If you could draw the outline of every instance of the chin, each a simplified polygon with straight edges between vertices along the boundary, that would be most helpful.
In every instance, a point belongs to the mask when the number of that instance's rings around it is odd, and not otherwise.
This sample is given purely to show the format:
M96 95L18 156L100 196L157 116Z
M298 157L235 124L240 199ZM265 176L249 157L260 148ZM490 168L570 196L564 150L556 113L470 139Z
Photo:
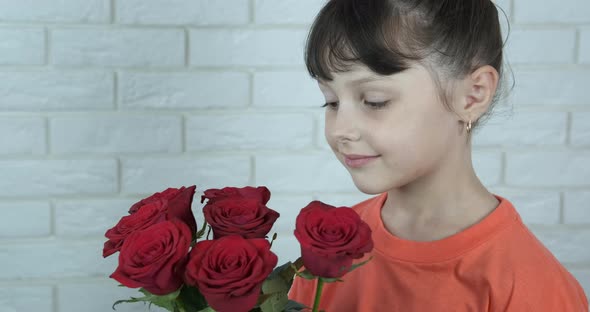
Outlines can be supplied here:
M377 195L387 191L389 189L381 185L377 184L365 183L361 183L354 180L353 181L354 183L357 188L363 193L370 195Z

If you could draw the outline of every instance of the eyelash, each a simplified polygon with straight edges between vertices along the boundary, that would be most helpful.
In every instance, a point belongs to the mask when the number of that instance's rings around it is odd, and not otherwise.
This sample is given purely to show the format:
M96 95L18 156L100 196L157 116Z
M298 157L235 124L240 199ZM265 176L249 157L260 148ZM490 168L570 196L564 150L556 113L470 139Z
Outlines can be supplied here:
M372 108L377 109L385 107L389 102L390 101L378 102L369 102L365 101L364 103L371 107ZM320 107L325 107L329 106L332 108L333 108L339 103L337 102L329 102L324 104Z

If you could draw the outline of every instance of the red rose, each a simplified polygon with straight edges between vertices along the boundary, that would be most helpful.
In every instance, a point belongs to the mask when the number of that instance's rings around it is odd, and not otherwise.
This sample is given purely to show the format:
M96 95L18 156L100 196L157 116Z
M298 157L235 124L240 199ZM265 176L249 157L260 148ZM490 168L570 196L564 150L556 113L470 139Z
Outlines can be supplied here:
M191 241L191 232L187 225L178 219L171 219L154 225L144 230L132 233L124 242L119 255L119 265L111 277L127 287L132 288L142 287L151 293L157 295L165 295L175 291L183 284L183 274Z
M355 211L347 207L341 207L337 208L314 200L301 210L296 220L296 228L294 233L301 246L301 254L304 265L313 275L328 278L335 278L343 276L352 265L352 260L361 258L363 254L372 250L373 246L370 227L363 221Z
M269 208L257 198L252 198L231 197L209 202L204 206L203 211L206 222L212 226L215 239L225 236L235 234L240 235L245 238L264 238L266 234L270 231L274 223L281 214Z
M167 218L167 212L166 208L168 203L164 198L159 200L153 201L141 207L143 208L135 213L121 218L119 222L112 228L106 231L105 235L109 240L104 243L103 253L103 257L107 257L120 250L126 238L134 232L139 231L166 220Z
M254 188L254 187L247 186L242 188L230 187L225 187L221 189L209 189L205 191L201 198L201 204L206 199L208 199L208 203L211 203L217 200L226 198L231 197L236 197L253 198L257 199L264 204L268 202L270 198L270 192L267 188L263 186Z
M255 306L263 283L276 265L278 260L277 256L270 251L270 243L265 239L245 239L237 235L233 235L214 240L199 241L191 251L186 269L185 280L188 285L196 286L204 296L208 303L215 311L224 312L247 312Z
M141 200L131 206L128 213L133 214L140 210L144 206L149 203L163 199L168 200L168 212L171 217L175 217L180 219L187 224L193 233L197 230L195 219L191 209L192 203L196 188L196 186L194 185L187 188L183 186L179 189L173 188L169 188L161 192L155 193L149 197Z

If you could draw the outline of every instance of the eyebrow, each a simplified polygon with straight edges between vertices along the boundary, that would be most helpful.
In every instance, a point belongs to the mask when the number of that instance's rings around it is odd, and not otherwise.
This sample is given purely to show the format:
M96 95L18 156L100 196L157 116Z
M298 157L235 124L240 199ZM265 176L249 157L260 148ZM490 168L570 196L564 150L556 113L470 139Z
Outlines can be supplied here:
M353 83L360 84L374 81L382 79L380 78L382 77L374 76L367 76L369 77L365 77L357 79L350 81L350 83Z
M352 80L347 83L350 84L361 84L374 81L379 80L382 78L378 76L367 76L365 77L364 77ZM326 81L325 81L321 79L317 79L318 82L323 85L327 85Z

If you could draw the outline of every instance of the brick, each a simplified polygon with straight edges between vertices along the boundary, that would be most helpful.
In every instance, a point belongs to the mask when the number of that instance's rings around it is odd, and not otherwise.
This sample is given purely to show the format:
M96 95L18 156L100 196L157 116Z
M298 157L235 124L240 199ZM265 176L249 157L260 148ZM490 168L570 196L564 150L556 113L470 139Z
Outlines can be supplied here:
M273 156L269 155L260 155L255 157L256 165L256 185L265 185L270 189L277 192L294 193L301 193L314 192L318 190L326 192L339 192L356 191L357 189L352 180L349 173L335 157L334 155L326 153L316 153L312 154L282 155Z
M549 225L558 224L560 221L560 196L558 191L534 191L499 188L494 188L491 192L505 198L513 204L525 224L544 224Z
M301 149L311 145L313 127L311 118L301 114L271 114L259 115L249 114L233 115L226 114L222 115L209 115L189 116L186 122L187 150L192 151L219 150L275 149L292 150Z
M236 72L228 72L218 73L214 72L184 73L171 73L125 72L119 75L121 99L121 108L126 109L146 109L150 108L163 109L202 109L207 108L244 107L248 105L250 95L249 74Z
M568 224L590 224L590 191L569 191L565 192L564 201L564 222Z
M0 181L0 197L18 196L35 197L69 195L98 194L109 194L117 191L117 162L112 159L80 160L74 159L70 160L0 160L0 176L4 177Z
M0 218L0 238L41 237L51 235L51 209L49 203L45 202L25 201L27 202L4 202L0 203L0 211L3 218Z
M510 34L507 47L507 57L511 63L533 64L554 63L573 63L576 37L575 34L575 29L534 29L523 28L512 30Z
M126 0L116 2L116 16L118 23L127 24L148 24L171 25L187 25L244 24L249 23L249 4L248 0L228 0L224 1L206 0L174 0L165 2L154 0Z
M251 30L229 29L191 29L190 34L190 64L194 66L230 66L235 65L242 66L303 65L303 49L307 33L304 29L267 29Z
M589 262L590 258L590 249L586 248L580 248L580 246L584 246L590 240L590 229L568 229L564 227L546 228L539 228L530 226L530 229L539 239L554 255L560 262L570 264Z
M4 0L0 2L2 9L0 13L0 20L4 22L63 22L100 23L110 22L110 4L109 0L89 0L85 1L73 0L61 0L58 2L41 2L32 0L20 1L14 1Z
M28 154L35 155L45 154L46 148L46 138L45 122L43 118L37 117L2 117L0 120L0 145L2 148L0 151L0 155Z
M53 153L138 153L161 152L180 152L182 148L182 140L181 117L179 116L105 115L101 116L59 117L50 119L51 149Z
M314 0L255 0L254 4L255 16L255 22L261 24L311 24L316 15L317 15L326 2L325 0L320 1Z
M245 156L213 156L209 157L192 157L188 158L176 157L141 158L122 158L122 189L124 193L128 193L150 195L155 192L163 191L168 187L175 187L197 185L197 190L201 191L210 188L220 188L226 186L235 186L239 187L249 185L250 171L250 159Z
M581 23L590 22L590 3L584 0L545 0L541 6L537 1L531 0L515 0L514 7L514 22L521 24L524 23Z
M112 311L112 306L115 301L132 297L139 297L144 296L136 289L122 287L118 287L119 283L112 279L107 281L71 282L63 282L58 287L58 294L59 312L77 312L81 311L88 312L97 312ZM116 306L116 311L121 312L144 312L148 310L148 303L137 302L139 303L123 303ZM149 309L149 311L162 312L168 310L152 305Z
M23 111L80 110L110 109L114 107L113 98L113 75L106 72L76 72L72 71L30 72L12 72L2 71L0 75L0 110Z
M0 303L2 307L2 311L9 312L25 311L48 312L53 312L53 303L52 286L4 286L0 288Z
M80 28L62 28L51 31L51 63L56 65L75 66L140 66L147 67L170 66L183 66L185 57L184 36L183 30L173 29L127 29L105 28L96 29Z
M32 29L22 28L18 29L14 28L4 28L0 30L0 64L5 65L39 65L44 63L45 49L45 37L43 29L31 28Z
M0 278L5 279L59 279L89 277L104 277L108 276L116 269L117 263L117 255L104 259L102 257L103 240L95 240L91 241L58 241L30 242L25 244L16 242L8 244L4 244L0 245L0 254L6 255L10 255L11 259L19 259L16 261L10 261L11 265L5 265L0 267ZM41 258L44 265L38 265Z
M272 72L257 72L254 74L253 89L253 105L263 107L302 107L300 108L309 107L320 108L325 102L324 98L317 85L316 81L310 78L308 73L303 71L291 72Z
M586 165L590 160L590 153L577 151L576 152L558 151L536 151L534 152L508 153L507 157L506 172L506 184L513 186L541 187L558 186L584 186L589 185L590 168Z
M579 62L583 64L590 64L590 27L580 27L579 34L580 32L579 39L579 49L578 54L579 58Z
M487 122L474 134L473 141L474 146L499 145L517 146L528 145L560 145L565 143L566 135L566 130L567 114L558 112L522 112L518 111L512 116L506 118L498 115L498 118L492 118Z
M124 216L128 215L128 211L131 206L142 198L126 199L112 199L64 200L57 201L55 205L55 223L56 235L67 237L103 237L107 229L111 228Z
M279 240L286 236L292 235L295 228L295 224L296 218L300 211L304 207L313 200L312 196L308 195L293 196L285 195L276 195L274 192L266 206L280 213L280 216L273 227L269 236L276 231L278 234ZM275 190L271 190L271 192Z
M558 69L518 69L514 69L515 79L518 84L511 93L511 102L516 103L523 106L528 105L552 105L556 106L569 105L590 105L587 96L586 87L587 83L590 79L590 71L574 69L570 70Z
M577 146L586 146L590 145L590 112L572 112L571 139L572 145Z
M474 150L472 154L472 160L474 169L477 175L484 185L491 186L499 184L501 180L502 169L501 152L488 151Z

